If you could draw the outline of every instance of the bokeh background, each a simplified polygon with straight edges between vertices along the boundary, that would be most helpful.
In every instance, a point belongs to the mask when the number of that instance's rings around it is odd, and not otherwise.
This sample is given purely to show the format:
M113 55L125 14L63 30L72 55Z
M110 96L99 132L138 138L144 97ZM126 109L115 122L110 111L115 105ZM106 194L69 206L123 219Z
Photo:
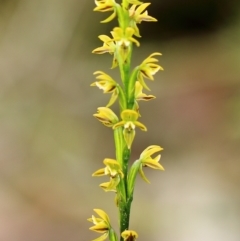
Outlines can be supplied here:
M91 54L91 50L102 45L97 36L101 34L108 34L116 22L106 25L98 23L108 14L93 13L94 1L82 0L0 0L0 241L86 241L98 237L87 229L92 225L85 220L93 213L92 208L102 208L108 213L114 225L117 226L117 212L113 201L114 193L104 193L98 186L100 182L105 182L105 178L92 178L91 174L102 166L102 161L105 157L114 158L113 138L111 130L103 126L91 116L98 107L106 104L109 97L104 95L97 88L90 88L90 84L94 82L93 71L104 70L119 80L116 70L110 70L111 56L107 55L100 56ZM141 28L141 47L134 50L134 63L138 64L151 53L158 51L162 53L160 63L164 68L149 85L157 99L151 102L141 104L142 121L148 128L148 133L137 133L133 147L132 162L148 145L158 144L164 147L161 162L166 169L165 173L146 169L146 174L151 181L151 185L146 184L139 177L136 190L130 227L139 233L139 240L166 241L240 241L240 69L240 8L237 0L170 0L154 0L149 8L150 15L158 18L159 23L142 23Z

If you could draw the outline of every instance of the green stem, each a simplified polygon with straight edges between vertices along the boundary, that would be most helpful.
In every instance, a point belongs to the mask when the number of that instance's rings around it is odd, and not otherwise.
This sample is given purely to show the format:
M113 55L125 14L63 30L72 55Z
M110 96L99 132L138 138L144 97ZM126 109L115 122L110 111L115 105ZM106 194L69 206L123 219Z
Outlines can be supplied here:
M128 100L127 104L127 108L130 109L132 109L134 105L134 100L135 85L139 69L137 66L132 72L128 83L126 84L128 84L127 89L128 89L128 93L127 93L128 95L127 100Z
M121 127L117 127L119 128L114 129L114 137L116 153L116 158L120 165L123 166L123 154L122 156L123 150L124 141L123 136L123 128Z
M119 94L119 98L120 112L121 112L127 108L127 105L126 96L122 88L118 85Z

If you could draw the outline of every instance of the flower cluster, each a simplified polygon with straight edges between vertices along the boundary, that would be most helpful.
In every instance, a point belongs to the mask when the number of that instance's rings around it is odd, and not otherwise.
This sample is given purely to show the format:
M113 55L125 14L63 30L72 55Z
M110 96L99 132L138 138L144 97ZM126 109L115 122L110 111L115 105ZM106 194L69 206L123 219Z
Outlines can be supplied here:
M95 0L96 6L93 11L104 12L112 12L109 16L100 23L107 23L117 18L119 26L114 27L109 35L102 35L98 36L102 42L102 46L95 48L92 52L95 54L103 54L107 53L113 56L111 68L119 67L121 82L104 72L99 70L94 73L96 80L91 85L100 89L105 94L110 94L110 98L105 107L99 107L93 116L105 126L110 128L113 132L116 155L115 159L106 158L102 161L105 166L92 173L93 177L106 176L110 179L98 185L105 191L116 193L116 201L119 211L120 241L134 241L138 238L138 234L134 231L129 229L129 220L136 178L138 174L147 182L150 183L143 171L143 167L149 167L158 170L165 170L159 162L161 156L157 153L164 149L157 145L151 145L142 152L139 159L130 166L130 161L131 151L136 134L137 128L143 131L147 131L147 127L138 120L141 116L140 114L139 101L149 101L157 98L153 95L143 93L143 89L150 90L144 79L154 80L154 75L159 71L164 69L158 63L157 57L162 53L155 52L151 54L137 66L132 71L131 61L133 49L140 46L139 37L141 37L138 26L142 21L153 22L158 21L153 17L148 15L147 7L151 4L136 0L122 0L121 5L114 0ZM93 217L87 220L95 225L90 230L103 234L93 241L102 241L108 238L111 241L118 241L118 237L111 225L108 215L102 209L93 209L100 217L91 216ZM117 103L119 104L119 113L109 108Z

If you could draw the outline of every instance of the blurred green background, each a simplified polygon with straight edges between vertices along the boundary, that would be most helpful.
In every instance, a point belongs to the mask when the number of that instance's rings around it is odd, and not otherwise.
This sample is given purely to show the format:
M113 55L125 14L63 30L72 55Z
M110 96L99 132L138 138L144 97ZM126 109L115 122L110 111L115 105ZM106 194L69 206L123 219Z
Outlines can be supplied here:
M104 70L119 80L117 70L110 71L111 55L98 56L90 53L95 48L102 45L97 36L101 34L108 34L116 22L106 25L98 23L109 14L93 13L94 1L82 0L0 0L0 181L0 241L64 241L91 240L98 236L87 229L92 225L85 220L93 213L92 208L103 208L109 215L113 223L117 228L117 212L113 201L114 193L105 193L97 186L108 179L91 177L92 172L102 167L102 161L105 157L114 158L113 138L111 130L103 126L91 116L98 107L106 104L109 97L104 95L97 88L90 88L90 84L94 82L93 71ZM180 1L154 0L149 8L150 15L158 18L159 23L143 23L140 28L142 34L141 47L134 50L134 64L138 64L152 52L162 52L160 63L164 68L150 84L151 93L157 96L156 100L146 103L141 103L141 121L149 128L147 133L138 132L133 147L132 162L148 145L157 144L164 147L161 162L167 171L161 172L146 169L146 174L152 185L145 184L139 177L137 184L131 219L131 228L139 232L139 240L164 241L240 241L240 235L240 47L240 11L238 1L197 0L193 1L187 0Z

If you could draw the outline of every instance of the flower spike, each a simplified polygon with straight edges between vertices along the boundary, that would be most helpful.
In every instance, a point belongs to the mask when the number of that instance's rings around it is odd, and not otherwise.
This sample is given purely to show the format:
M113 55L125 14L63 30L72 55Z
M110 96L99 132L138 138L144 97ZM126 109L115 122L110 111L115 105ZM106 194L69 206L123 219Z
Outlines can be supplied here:
M147 101L157 98L153 95L149 95L143 93L143 89L150 90L146 84L144 79L154 80L154 76L158 71L163 69L158 63L157 57L162 54L156 52L148 56L142 63L135 67L132 66L132 53L136 46L140 47L140 37L139 24L144 21L149 22L155 22L158 20L149 15L147 9L151 3L145 3L141 0L94 0L95 5L94 11L111 13L100 23L106 23L117 18L118 25L111 30L109 36L105 35L99 35L102 46L95 48L91 53L98 54L103 54L107 53L113 56L111 68L119 67L121 82L119 83L113 78L105 72L99 70L94 72L95 80L90 86L96 86L105 94L109 93L111 97L106 107L99 107L93 116L97 119L104 125L112 128L115 147L115 159L105 158L103 161L104 166L94 172L91 176L96 177L107 176L107 181L98 185L106 192L115 192L115 203L118 208L119 218L119 234L118 236L111 226L108 215L102 209L93 209L98 216L87 219L95 225L89 229L102 235L92 241L104 241L107 239L110 241L136 241L138 234L134 231L129 229L129 222L133 197L137 175L140 174L145 181L149 182L143 171L143 167L148 167L159 170L164 170L159 161L161 156L157 153L163 149L159 146L155 145L150 146L143 151L138 159L133 162L130 167L131 149L136 133L137 127L143 131L147 131L147 127L137 119L141 116L139 110L139 101ZM119 105L120 118L109 108L117 101Z

